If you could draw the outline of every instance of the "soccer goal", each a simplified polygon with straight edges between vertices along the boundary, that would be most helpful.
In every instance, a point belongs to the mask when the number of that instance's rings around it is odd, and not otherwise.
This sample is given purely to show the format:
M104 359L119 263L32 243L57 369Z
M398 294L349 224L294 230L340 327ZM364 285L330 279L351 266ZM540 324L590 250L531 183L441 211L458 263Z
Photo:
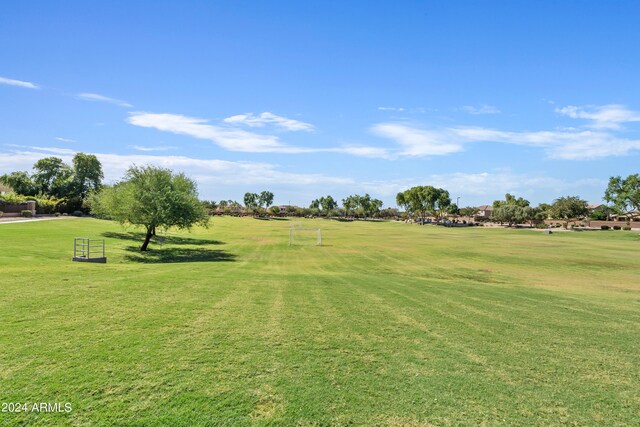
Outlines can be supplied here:
M314 228L297 227L289 229L289 246L296 245L311 245L322 246L322 230L319 228Z

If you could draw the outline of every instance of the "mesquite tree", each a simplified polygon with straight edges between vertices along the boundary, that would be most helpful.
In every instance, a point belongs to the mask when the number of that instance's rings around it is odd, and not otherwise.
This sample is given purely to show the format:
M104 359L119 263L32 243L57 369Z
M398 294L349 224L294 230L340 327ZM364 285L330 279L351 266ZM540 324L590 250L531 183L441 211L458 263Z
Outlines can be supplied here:
M92 212L99 216L114 219L123 224L130 224L144 227L146 231L145 239L139 250L146 251L151 238L155 235L156 228L167 229L173 227L181 229L189 229L195 225L207 226L209 217L202 203L198 200L196 184L182 173L173 174L171 170L153 166L139 167L133 166L126 172L125 179L112 187L105 187L95 195L92 205Z

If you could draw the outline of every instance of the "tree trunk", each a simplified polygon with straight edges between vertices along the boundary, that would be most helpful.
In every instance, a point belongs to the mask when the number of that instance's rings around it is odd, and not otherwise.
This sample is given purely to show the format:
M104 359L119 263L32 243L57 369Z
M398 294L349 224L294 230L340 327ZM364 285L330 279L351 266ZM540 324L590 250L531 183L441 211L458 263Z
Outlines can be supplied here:
M146 251L151 238L152 238L153 234L153 231L154 227L148 227L144 243L143 244L140 248L140 251Z

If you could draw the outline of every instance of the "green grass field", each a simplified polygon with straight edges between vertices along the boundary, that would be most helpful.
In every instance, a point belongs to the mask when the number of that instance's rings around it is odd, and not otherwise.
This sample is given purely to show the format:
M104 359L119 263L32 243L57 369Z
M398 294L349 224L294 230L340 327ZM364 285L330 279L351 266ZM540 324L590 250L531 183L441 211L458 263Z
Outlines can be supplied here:
M71 413L0 413L0 425L133 425L137 426L252 425L581 425L638 425L640 418L640 235L635 232L571 232L548 235L526 230L454 229L396 223L306 221L305 225L322 227L325 246L288 246L288 220L216 218L211 228L190 233L169 232L162 246L152 244L149 254L136 252L142 238L114 223L87 218L0 225L0 402L71 402ZM74 236L105 237L109 264L99 265L71 262Z

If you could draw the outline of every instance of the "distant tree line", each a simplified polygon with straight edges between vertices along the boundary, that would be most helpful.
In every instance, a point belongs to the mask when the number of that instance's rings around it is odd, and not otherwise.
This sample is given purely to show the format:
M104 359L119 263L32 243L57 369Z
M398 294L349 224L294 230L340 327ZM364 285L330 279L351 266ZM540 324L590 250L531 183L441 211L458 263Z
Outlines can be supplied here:
M382 209L383 202L368 195L353 195L343 198L341 206L333 196L328 195L313 199L308 207L284 206L271 206L274 197L272 192L265 191L258 193L245 193L244 204L231 200L203 202L211 214L243 215L247 214L310 217L341 217L366 219L373 218L396 219L411 219L421 224L433 220L437 222L460 218L465 218L475 221L491 221L510 226L527 223L532 226L543 223L546 219L555 219L563 222L565 226L575 220L605 220L612 214L625 215L628 221L640 215L640 175L636 174L626 178L612 177L605 193L604 200L610 204L594 210L589 209L586 201L577 196L566 196L555 199L551 204L543 203L533 207L527 199L507 193L503 200L495 200L492 205L492 213L490 217L478 217L478 207L460 207L453 203L450 194L446 189L430 186L415 186L396 194L396 203L402 210L392 208Z
M433 219L437 222L460 217L477 219L478 209L474 207L460 207L452 202L450 194L446 189L429 186L415 186L396 194L396 203L403 211L393 208L383 209L383 202L367 194L363 195L356 194L343 198L341 207L333 196L327 195L312 200L308 207L285 206L274 206L274 193L266 190L259 193L246 192L242 203L233 200L209 201L199 201L202 211L209 214L246 215L263 216L338 217L368 219L375 218L412 219L421 223ZM48 157L38 160L33 166L33 172L17 171L0 176L0 182L12 189L14 193L0 196L0 203L18 203L28 199L37 201L38 213L70 212L78 210L90 211L92 202L97 200L91 196L102 192L106 194L115 187L105 187L102 183L104 176L101 163L93 154L76 153L70 166L58 157ZM640 173L625 177L610 177L603 199L609 204L600 209L589 209L586 201L577 196L568 196L557 198L550 204L542 203L535 207L531 206L529 201L508 193L503 200L494 200L491 217L485 219L511 226L524 223L538 224L547 219L562 220L566 228L570 222L578 220L603 220L614 214L626 217L627 223L640 216ZM146 168L130 168L125 180L133 181L140 171L159 177L161 168L150 167ZM172 171L164 170L164 176Z
M101 163L95 155L78 153L73 157L71 165L66 164L63 160L57 157L48 157L38 160L33 166L33 172L17 171L0 176L0 182L13 190L13 194L3 196L1 202L19 202L27 200L36 200L38 212L47 214L57 212L89 211L87 204L89 194L100 189L104 176Z

